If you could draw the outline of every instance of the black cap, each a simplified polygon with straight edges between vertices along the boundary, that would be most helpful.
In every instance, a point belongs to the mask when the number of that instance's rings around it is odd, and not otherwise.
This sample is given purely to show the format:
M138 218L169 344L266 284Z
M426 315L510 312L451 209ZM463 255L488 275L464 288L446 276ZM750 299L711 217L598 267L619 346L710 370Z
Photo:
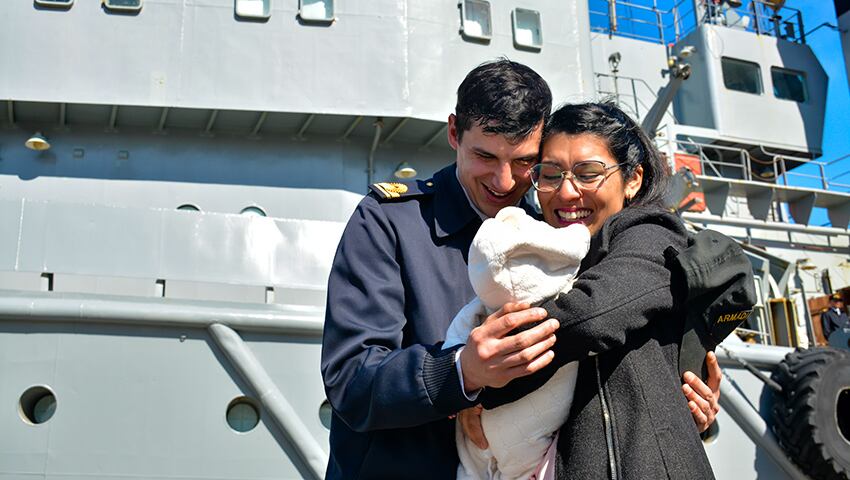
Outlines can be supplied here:
M679 359L680 375L689 370L705 379L707 375L705 363L706 352L711 351L749 317L757 298L751 263L738 244L727 236L712 230L704 230L688 239L688 248L677 255L668 248L667 255L674 275L673 279L683 290L678 300L686 317Z
M830 296L830 301L843 301L843 299L840 294L836 293L835 293Z

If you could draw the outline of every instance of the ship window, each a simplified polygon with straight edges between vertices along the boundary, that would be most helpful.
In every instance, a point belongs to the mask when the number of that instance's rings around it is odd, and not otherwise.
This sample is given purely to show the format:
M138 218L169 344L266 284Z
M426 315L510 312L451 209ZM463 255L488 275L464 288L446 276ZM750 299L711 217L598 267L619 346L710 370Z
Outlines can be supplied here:
M542 48L542 31L540 15L538 11L520 8L515 8L512 14L513 35L515 45L520 48L539 50Z
M121 11L137 11L141 10L142 6L142 0L103 0L103 4L107 10Z
M75 0L35 0L35 4L39 6L49 7L64 8L70 8Z
M771 73L774 95L778 98L791 100L801 103L807 101L807 93L806 78L803 72L794 71L776 67L771 67Z
M492 36L491 7L489 2L484 0L464 0L460 3L461 11L461 33L466 39L490 40Z
M235 13L238 17L247 18L261 18L265 19L270 17L270 0L235 0Z
M241 210L240 214L248 216L266 217L266 213L261 207L255 206L250 206Z
M230 428L239 433L244 433L252 430L258 425L260 418L259 407L256 401L250 398L244 396L233 399L228 406L226 412L226 421Z
M728 89L738 91L755 94L761 94L763 90L759 65L755 63L726 57L721 58L722 71L724 84Z
M324 400L321 404L319 410L319 416L320 422L326 429L330 430L331 426L332 408L327 400Z
M299 0L299 17L303 20L307 21L330 22L334 21L334 0Z
M21 418L27 423L33 425L41 424L46 422L54 415L57 404L55 395L47 386L33 386L26 390L21 396L18 407Z
M183 204L179 206L178 205L177 210L184 211L200 212L200 208L195 205L191 204Z

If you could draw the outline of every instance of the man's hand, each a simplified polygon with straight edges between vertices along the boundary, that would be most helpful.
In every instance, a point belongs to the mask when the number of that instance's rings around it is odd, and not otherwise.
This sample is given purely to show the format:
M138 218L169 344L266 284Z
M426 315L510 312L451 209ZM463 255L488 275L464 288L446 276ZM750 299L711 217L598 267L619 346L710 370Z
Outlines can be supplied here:
M691 372L687 372L683 375L684 383L682 389L688 401L688 405L699 432L704 432L715 420L715 416L719 412L720 384L722 373L714 352L708 352L706 359L708 374L707 384L702 382L700 378Z
M480 405L460 411L457 416L457 420L460 424L466 437L470 439L479 449L483 450L487 449L489 445L483 431L481 419L481 413L484 408Z
M501 387L513 379L533 373L548 365L554 357L554 353L549 350L555 343L554 333L559 326L558 321L553 319L548 320L530 329L508 336L509 333L518 327L546 319L547 313L543 308L532 308L526 303L508 303L499 310L487 317L482 324L471 331L460 357L465 390L469 393L484 387Z

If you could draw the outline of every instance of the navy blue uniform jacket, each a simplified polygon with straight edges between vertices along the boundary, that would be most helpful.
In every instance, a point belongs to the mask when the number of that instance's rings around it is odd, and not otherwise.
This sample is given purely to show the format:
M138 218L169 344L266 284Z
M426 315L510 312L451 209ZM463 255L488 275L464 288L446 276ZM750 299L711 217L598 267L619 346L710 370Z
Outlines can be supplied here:
M448 416L473 405L462 393L454 361L455 349L443 352L440 345L455 314L475 296L467 275L467 251L482 221L470 206L451 165L436 173L432 180L408 184L410 191L394 199L382 199L373 191L362 200L351 217L340 242L330 274L321 366L327 397L333 409L330 437L331 451L327 479L416 479L455 478L458 460L454 438L454 422Z
M822 313L821 318L824 336L828 342L832 332L844 328L850 328L850 322L847 315L844 311L837 313L834 308L829 308L828 310Z

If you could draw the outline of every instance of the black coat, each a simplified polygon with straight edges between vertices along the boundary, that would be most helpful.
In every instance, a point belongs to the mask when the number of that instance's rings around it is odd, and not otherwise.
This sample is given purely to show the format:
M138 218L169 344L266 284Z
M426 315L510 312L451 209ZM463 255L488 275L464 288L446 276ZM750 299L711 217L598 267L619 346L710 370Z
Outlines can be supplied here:
M684 325L682 280L674 278L663 254L668 245L681 251L687 246L687 234L679 218L667 212L630 207L612 217L592 239L591 248L572 290L542 305L561 324L554 349L556 356L553 364L535 375L513 381L503 389L484 391L482 398L486 408L512 401L543 384L559 366L574 360L580 361L576 391L568 422L562 427L558 450L557 477L573 479L615 478L621 479L713 478L713 474L683 393L678 372L678 356Z

